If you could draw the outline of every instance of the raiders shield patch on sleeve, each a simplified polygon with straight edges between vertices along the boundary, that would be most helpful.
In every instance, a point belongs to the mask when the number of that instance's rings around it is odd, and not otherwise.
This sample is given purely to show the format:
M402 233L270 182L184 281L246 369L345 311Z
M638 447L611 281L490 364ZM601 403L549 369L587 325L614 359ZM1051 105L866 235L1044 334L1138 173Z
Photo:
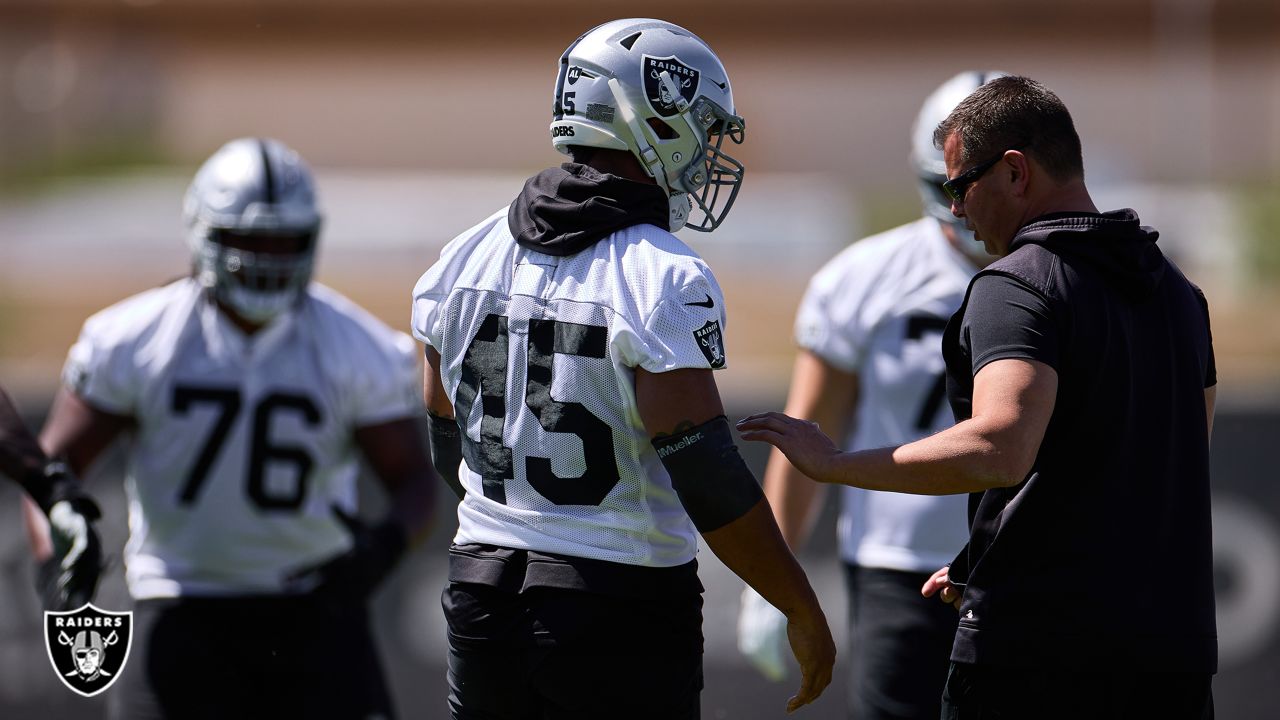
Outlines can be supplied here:
M721 329L717 321L709 321L701 328L693 332L694 337L712 369L724 368L726 360Z

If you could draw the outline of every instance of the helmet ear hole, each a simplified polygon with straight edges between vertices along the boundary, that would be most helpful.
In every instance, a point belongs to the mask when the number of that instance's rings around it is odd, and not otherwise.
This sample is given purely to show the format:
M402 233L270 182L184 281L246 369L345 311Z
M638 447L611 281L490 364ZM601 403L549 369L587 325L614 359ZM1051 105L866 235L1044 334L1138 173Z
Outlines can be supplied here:
M678 139L680 136L678 132L668 124L662 120L656 117L647 117L646 122L660 140L671 140Z

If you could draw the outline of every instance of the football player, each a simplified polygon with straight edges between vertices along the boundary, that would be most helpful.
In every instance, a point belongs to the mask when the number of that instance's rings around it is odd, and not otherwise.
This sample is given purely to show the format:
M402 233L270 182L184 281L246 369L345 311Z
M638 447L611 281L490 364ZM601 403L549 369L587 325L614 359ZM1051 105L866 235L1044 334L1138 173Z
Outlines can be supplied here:
M462 496L443 605L448 623L450 708L454 718L579 717L696 718L702 684L701 590L695 559L699 534L722 561L786 614L789 639L804 674L800 690L787 704L790 711L815 699L829 683L836 648L809 582L782 540L767 501L735 447L711 371L724 367L725 306L720 287L702 258L671 233L683 227L707 232L721 225L737 194L744 170L721 146L743 141L743 130L725 69L707 43L681 27L660 20L628 19L606 23L582 35L561 57L555 88L551 143L574 160L535 175L514 202L451 241L414 289L413 330L428 348L425 387L436 465Z
M203 164L187 192L183 211L193 263L191 276L129 298L90 317L68 357L61 389L41 438L46 448L82 473L118 435L128 436L129 539L125 549L127 585L136 602L137 655L111 700L114 718L270 717L389 718L393 712L368 624L366 598L428 524L434 475L417 421L421 409L413 339L392 330L334 291L310 281L320 225L311 172L297 153L274 139L243 138L227 143ZM356 481L362 458L387 489L391 511L371 527L355 519Z
M948 319L960 305L972 274L993 260L954 214L940 184L947 179L942 153L933 146L932 131L974 88L1003 73L963 72L947 81L926 98L914 124L911 155L924 209L923 218L860 241L841 252L814 276L798 312L795 332L800 351L794 366L786 414L815 422L851 450L903 444L937 432L953 424L945 396L941 335ZM843 486L838 529L848 597L850 670L849 716L862 719L937 718L957 622L955 609L921 596L920 589L933 571L949 562L968 539L966 495L929 496L870 491ZM799 550L809 537L821 486L797 471L776 448L767 465L764 487L791 548ZM783 678L785 621L759 594L745 589L739 621L739 647L767 677Z
M102 569L100 540L92 524L101 516L99 508L64 463L51 461L40 447L37 439L26 426L8 394L0 388L0 474L13 479L26 491L43 516L39 525L41 533L48 532L52 543L48 557L37 570L37 587L47 608L51 610L76 610L92 598Z

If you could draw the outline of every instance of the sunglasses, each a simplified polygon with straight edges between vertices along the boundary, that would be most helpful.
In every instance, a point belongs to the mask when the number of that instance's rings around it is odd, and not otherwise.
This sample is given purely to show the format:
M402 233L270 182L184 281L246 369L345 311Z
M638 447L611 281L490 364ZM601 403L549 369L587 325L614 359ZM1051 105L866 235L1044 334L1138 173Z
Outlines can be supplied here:
M1014 150L1022 150L1027 144L1023 144L1003 151L991 159L975 166L955 177L944 181L941 185L944 194L954 202L962 203L970 186L978 180L991 168L1003 158L1005 153Z

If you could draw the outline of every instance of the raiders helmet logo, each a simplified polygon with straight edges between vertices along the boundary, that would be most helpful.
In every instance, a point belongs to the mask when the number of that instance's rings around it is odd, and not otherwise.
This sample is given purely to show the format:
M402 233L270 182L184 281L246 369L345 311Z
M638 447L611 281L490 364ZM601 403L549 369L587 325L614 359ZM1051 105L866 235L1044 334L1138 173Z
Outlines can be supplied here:
M82 696L91 697L102 693L117 680L127 661L131 645L133 612L105 612L90 603L76 610L63 612L49 611L44 612L46 649L55 672L68 688Z
M568 71L566 78L569 85L574 85L582 75L582 69L578 66L571 66Z
M693 335L711 368L716 369L724 367L726 360L721 329L717 321L709 321L701 328L694 331Z
M691 103L696 96L699 86L700 72L688 66L675 57L657 58L645 55L643 59L643 83L646 97L652 109L660 116L669 117L677 113L676 96L661 79L663 71L668 73L679 95Z

